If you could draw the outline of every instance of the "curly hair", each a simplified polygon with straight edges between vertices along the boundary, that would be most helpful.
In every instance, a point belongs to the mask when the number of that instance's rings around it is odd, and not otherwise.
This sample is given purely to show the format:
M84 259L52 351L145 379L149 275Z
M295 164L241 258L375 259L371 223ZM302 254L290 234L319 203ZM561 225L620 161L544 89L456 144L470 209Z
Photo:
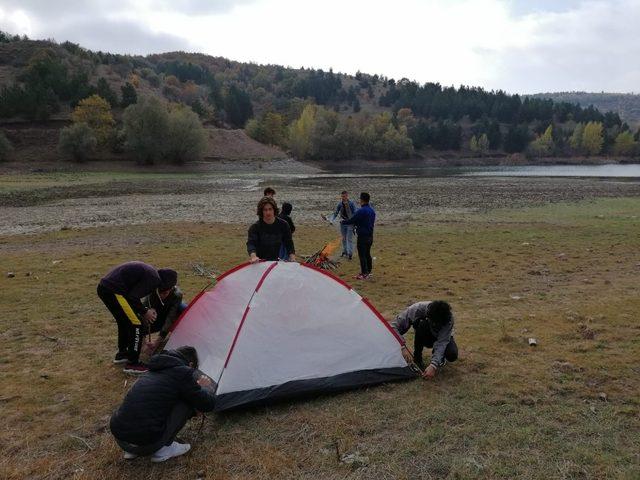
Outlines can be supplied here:
M427 307L427 317L431 319L434 324L441 327L450 322L452 318L452 314L450 305L445 301L437 300L431 302Z
M273 208L275 217L279 214L279 210L277 204L273 198L264 196L258 203L257 208L257 215L261 220L263 217L263 210L265 205L270 204Z

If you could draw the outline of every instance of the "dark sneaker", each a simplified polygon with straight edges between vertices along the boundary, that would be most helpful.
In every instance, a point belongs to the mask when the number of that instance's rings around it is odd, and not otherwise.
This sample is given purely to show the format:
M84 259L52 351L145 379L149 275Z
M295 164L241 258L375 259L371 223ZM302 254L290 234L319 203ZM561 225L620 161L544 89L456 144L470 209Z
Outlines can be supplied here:
M135 375L142 374L148 371L148 367L145 364L138 362L134 363L127 363L123 370L124 373L133 374Z
M352 260L352 254L349 254L348 256L348 260Z
M341 257L343 257L347 256L347 253L343 251L341 254Z
M118 364L127 363L129 360L127 352L118 351L116 354L113 361L114 364Z

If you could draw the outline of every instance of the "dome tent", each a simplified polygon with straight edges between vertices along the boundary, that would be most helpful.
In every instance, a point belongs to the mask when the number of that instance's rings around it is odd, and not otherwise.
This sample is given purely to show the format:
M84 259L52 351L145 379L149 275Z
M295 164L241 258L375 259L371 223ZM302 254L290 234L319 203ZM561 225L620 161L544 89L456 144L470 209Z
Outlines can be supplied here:
M293 262L262 262L255 264L242 264L221 275L214 288L198 295L175 324L166 348L171 349L186 345L194 346L198 352L201 370L218 384L216 411L307 394L342 390L415 377L401 354L402 340L373 307L342 280L322 270Z

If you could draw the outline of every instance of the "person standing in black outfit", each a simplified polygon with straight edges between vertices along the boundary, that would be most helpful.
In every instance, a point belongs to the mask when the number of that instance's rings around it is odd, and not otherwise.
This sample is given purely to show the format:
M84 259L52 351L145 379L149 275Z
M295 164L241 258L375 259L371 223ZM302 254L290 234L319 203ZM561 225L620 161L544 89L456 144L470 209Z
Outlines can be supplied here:
M280 250L282 246L287 249L289 261L295 261L295 249L289 224L284 220L277 217L278 213L278 208L276 202L270 197L264 197L259 202L257 208L257 213L259 220L250 227L248 231L247 251L250 256L250 261L253 263L263 260L275 261L279 259Z
M370 199L370 195L366 192L362 192L359 198L359 202L361 206L351 218L341 221L341 225L354 225L356 229L357 239L357 249L361 267L361 273L354 277L359 280L365 280L369 278L372 268L372 259L370 251L373 243L373 236L376 213L373 208L369 205Z
M177 273L171 269L163 269L157 270L152 266L139 261L132 261L117 266L101 279L97 288L97 294L111 313L116 321L118 329L118 350L113 363L126 363L124 371L128 373L138 374L147 371L147 367L139 362L139 357L143 336L157 317L157 311L144 305L140 300L153 292L166 290L174 287L177 282Z

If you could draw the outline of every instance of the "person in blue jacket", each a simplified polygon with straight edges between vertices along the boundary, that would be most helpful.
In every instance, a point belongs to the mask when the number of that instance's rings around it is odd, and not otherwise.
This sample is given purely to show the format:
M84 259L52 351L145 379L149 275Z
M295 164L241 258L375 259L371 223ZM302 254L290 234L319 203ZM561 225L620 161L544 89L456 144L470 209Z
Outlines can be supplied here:
M361 273L354 278L362 280L368 279L371 274L372 266L371 247L373 243L373 236L376 213L370 205L370 195L366 192L361 192L359 199L360 207L351 218L341 221L341 225L354 225L356 230L357 240L357 248L361 269Z

